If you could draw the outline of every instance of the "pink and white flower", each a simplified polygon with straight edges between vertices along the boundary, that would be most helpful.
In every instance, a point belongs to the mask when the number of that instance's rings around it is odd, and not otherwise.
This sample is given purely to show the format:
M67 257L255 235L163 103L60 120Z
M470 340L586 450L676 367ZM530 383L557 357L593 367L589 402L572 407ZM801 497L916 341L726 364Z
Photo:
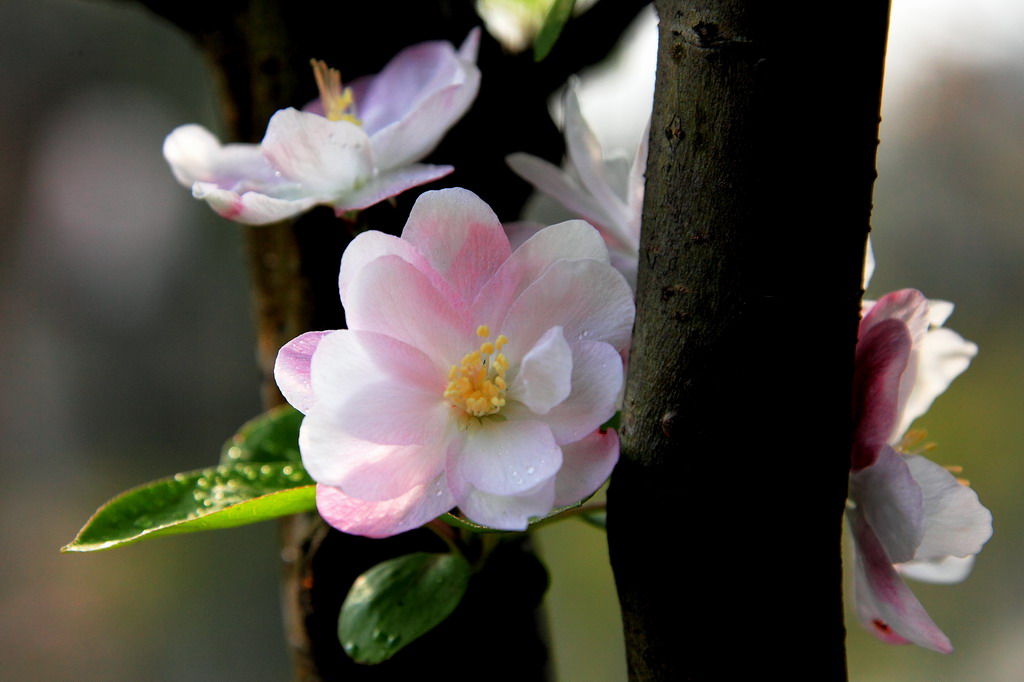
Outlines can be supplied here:
M543 229L513 252L496 216L476 195L460 188L422 194L413 208L400 239L371 230L357 237L343 255L338 286L349 326L347 330L306 333L287 344L279 353L275 372L279 387L290 403L305 414L299 442L305 467L318 483L317 498L320 515L341 531L375 537L393 535L421 525L456 506L471 520L493 528L523 530L533 518L587 497L607 478L619 455L617 434L598 430L613 414L624 377L620 352L629 340L634 312L631 290L620 273L610 266L607 249L597 231L582 221L570 221Z
M973 558L992 534L991 515L980 503L976 494L946 469L919 455L903 453L897 449L909 425L966 369L978 348L952 331L940 327L954 307L943 301L928 301L919 291L907 289L891 293L868 305L859 329L854 382L855 433L852 452L848 516L856 548L855 586L857 614L864 625L886 643L913 643L947 654L953 647L901 578L900 574L936 582L958 582L968 574Z
M417 44L402 51L377 75L356 80L350 88L341 88L340 76L321 63L313 64L322 95L304 111L287 108L274 113L261 144L222 144L211 132L196 123L179 127L166 138L162 151L178 180L225 218L252 225L272 223L299 214L320 203L332 206L337 213L363 209L410 188L441 178L453 170L452 166L415 163L435 149L445 133L463 116L476 96L481 76L475 64L480 30L474 29L457 52L450 43L440 41Z
M564 94L564 132L567 156L567 168L563 170L544 160L526 153L514 153L505 158L513 171L532 184L538 190L558 201L570 211L588 221L600 231L611 253L611 261L635 288L648 144L648 129L643 131L631 162L624 155L604 154L600 143L582 115L575 83L571 81Z

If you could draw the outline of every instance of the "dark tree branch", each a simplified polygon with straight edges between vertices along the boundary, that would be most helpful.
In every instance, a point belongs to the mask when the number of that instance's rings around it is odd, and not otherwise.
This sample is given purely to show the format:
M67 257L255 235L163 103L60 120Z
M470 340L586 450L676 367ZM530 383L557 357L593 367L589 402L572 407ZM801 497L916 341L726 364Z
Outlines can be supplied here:
M650 141L638 290L638 308L623 418L622 458L609 494L609 542L623 613L631 680L759 679L772 672L790 679L845 680L840 541L849 462L851 376L859 310L865 240L868 235L888 9L888 0L869 0L852 7L801 1L782 5L751 0L663 0L656 3L661 18L658 74Z

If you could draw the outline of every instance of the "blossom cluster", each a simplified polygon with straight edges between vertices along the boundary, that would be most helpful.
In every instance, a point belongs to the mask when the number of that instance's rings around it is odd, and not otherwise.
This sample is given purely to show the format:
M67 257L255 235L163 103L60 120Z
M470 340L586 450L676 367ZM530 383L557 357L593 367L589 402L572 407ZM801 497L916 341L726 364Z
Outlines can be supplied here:
M851 458L850 492L847 516L856 546L855 586L857 614L863 624L879 638L890 643L913 643L947 654L953 647L900 578L900 574L933 582L958 582L969 573L973 559L991 535L991 514L979 503L977 494L945 468L912 451L917 436L904 437L909 427L968 365L978 348L952 331L941 327L952 311L951 303L927 300L919 291L910 289L894 292L866 305L857 343L854 385L855 430Z
M615 414L624 379L624 358L632 329L648 134L644 130L633 158L607 157L582 115L573 83L564 96L565 170L525 153L506 159L515 172L582 218L514 234L515 249L497 217L479 197L464 188L427 192L416 201L400 238L369 230L354 239L342 257L338 285L349 328L304 333L281 348L274 372L284 397L305 415L299 437L303 465L317 483L317 509L330 524L345 532L380 538L416 528L456 508L466 519L495 529L524 530L534 520L589 496L608 478L620 454L617 434L601 427ZM992 531L991 516L969 486L913 448L922 439L907 429L970 363L978 348L943 326L953 307L907 288L865 305L856 348L848 519L855 545L856 609L865 626L883 640L949 652L952 646L900 577L951 583L963 579ZM261 145L223 144L200 125L181 126L167 137L163 151L177 179L224 217L254 225L276 222L323 203L341 213L361 209L452 172L452 167L419 163L469 108L480 84L475 62L480 32L474 30L459 49L440 41L404 49L379 74L342 86L340 73L313 62L321 96L302 111L287 108L274 114Z
M287 107L272 116L261 144L223 144L204 127L192 123L177 128L165 139L163 152L177 179L222 216L241 223L256 225L272 223L297 215L320 203L332 206L338 214L366 208L408 189L443 177L453 171L451 166L416 163L436 147L445 133L463 116L477 95L481 75L475 64L480 32L474 29L458 50L445 41L424 43L404 49L375 76L359 78L348 88L342 88L340 75L319 62L313 62L321 95L303 111Z
M349 329L303 334L280 350L275 375L288 401L305 414L299 442L306 470L318 481L317 502L324 519L343 531L379 538L417 527L456 506L472 521L494 528L523 531L532 519L589 496L605 481L618 458L618 436L599 427L614 415L623 380L621 352L629 340L633 318L632 292L622 275L609 264L608 253L598 232L580 220L544 228L513 252L497 216L475 195L460 188L421 194L399 239L373 230L356 237L343 256L338 285Z

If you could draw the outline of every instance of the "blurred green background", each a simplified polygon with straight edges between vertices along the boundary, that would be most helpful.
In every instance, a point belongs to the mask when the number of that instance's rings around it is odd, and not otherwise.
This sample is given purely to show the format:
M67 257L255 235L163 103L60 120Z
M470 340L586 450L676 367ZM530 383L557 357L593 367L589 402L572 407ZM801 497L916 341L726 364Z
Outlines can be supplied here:
M216 680L287 679L289 675L278 610L276 529L274 524L160 540L89 556L57 554L98 505L121 490L166 474L209 465L233 428L258 411L258 382L238 226L221 221L176 183L159 155L163 137L177 124L196 121L217 129L215 91L198 54L178 31L131 5L47 0L0 1L0 347L0 469L4 493L0 498L0 678L14 680ZM880 644L849 621L850 670L853 681L1018 680L1024 648L1024 507L1021 502L1024 370L1017 356L1024 336L1024 230L1024 10L1021 2L980 0L966 17L953 1L895 0L873 227L878 266L870 294L911 286L958 304L949 326L980 345L980 356L920 423L940 446L932 455L942 464L959 464L995 517L995 535L962 586L914 586L915 592L957 648L951 656ZM617 609L601 532L571 521L542 531L540 538L554 578L548 602L561 681L618 681L625 676ZM693 556L691 561L744 561L756 581L759 561L800 562L800 556ZM757 632L729 632L738 649ZM650 36L631 51L649 50Z

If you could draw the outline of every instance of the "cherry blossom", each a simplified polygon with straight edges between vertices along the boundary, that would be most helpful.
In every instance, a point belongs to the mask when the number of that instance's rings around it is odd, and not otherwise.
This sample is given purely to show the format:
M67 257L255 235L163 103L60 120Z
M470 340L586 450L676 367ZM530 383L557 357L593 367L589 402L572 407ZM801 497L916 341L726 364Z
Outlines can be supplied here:
M648 130L643 131L631 163L625 156L613 154L605 155L597 138L582 115L575 82L571 82L564 93L564 132L567 155L567 168L563 170L544 160L526 153L514 153L505 158L513 171L532 184L540 191L558 201L570 211L588 221L600 231L611 253L611 263L622 272L635 288L648 142Z
M991 515L980 503L975 492L956 478L950 470L909 451L914 435L905 437L908 428L970 363L978 348L952 331L941 327L954 307L943 301L928 301L919 291L909 289L891 293L866 306L857 344L854 384L855 433L852 451L848 519L854 536L856 560L855 573L856 607L861 622L881 640L891 643L914 643L946 654L953 649L946 635L938 628L901 578L899 573L936 582L955 582L967 576L973 558L991 535Z
M261 144L223 144L201 125L191 124L176 128L165 140L163 152L177 179L224 218L255 225L272 223L299 214L320 203L332 206L338 214L367 207L414 187L443 177L453 170L452 166L415 163L434 150L446 132L463 116L476 96L481 76L475 64L480 30L474 29L457 52L450 43L439 41L414 45L397 54L376 76L360 78L344 89L338 72L319 62L312 63L321 96L302 112L289 107L273 114Z
M493 528L524 530L530 520L587 497L607 478L618 457L618 435L598 428L613 415L624 377L620 352L629 341L634 311L631 290L622 275L609 264L608 251L599 233L584 221L569 221L541 230L513 252L497 217L477 196L461 188L424 193L413 208L400 239L371 230L358 236L343 254L338 286L350 329L307 333L286 344L279 354L275 372L279 387L290 403L305 414L299 441L304 464L318 484L317 499L320 515L341 531L375 537L392 535L422 525L456 506L468 519Z

